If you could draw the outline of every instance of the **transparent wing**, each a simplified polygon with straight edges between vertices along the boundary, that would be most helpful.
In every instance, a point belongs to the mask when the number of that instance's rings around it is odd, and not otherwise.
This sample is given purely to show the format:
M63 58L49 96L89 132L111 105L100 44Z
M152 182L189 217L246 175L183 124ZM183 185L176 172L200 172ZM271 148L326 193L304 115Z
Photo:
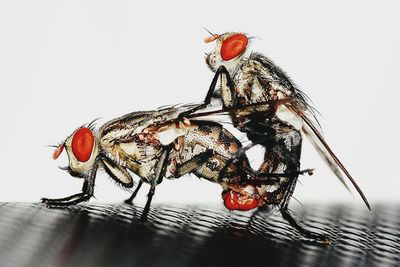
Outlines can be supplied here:
M309 117L304 114L297 113L303 120L303 125L302 130L311 142L315 148L330 168L343 184L349 189L346 184L342 172L347 177L356 189L359 194L368 208L370 210L370 205L363 192L349 172L344 165L335 154L326 142L324 138L318 129Z

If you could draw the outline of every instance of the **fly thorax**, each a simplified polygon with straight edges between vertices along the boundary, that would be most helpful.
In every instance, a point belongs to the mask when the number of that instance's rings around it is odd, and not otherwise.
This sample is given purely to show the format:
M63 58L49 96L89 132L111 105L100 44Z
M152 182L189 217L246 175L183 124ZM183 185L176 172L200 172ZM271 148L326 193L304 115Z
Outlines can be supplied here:
M117 157L120 161L127 162L131 159L137 161L141 160L145 151L144 152L145 147L136 142L129 142L127 143L121 143L114 147L113 152L112 154Z

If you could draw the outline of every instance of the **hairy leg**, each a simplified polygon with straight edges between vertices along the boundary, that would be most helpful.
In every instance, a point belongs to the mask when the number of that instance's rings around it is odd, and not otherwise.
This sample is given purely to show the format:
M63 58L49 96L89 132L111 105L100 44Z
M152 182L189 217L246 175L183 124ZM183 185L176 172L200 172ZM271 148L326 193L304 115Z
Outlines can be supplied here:
M143 183L143 182L144 181L140 180L138 185L137 186L135 190L129 198L124 201L124 203L128 204L132 204L133 200L136 196L140 189Z
M163 150L163 151L155 170L155 175L154 179L150 182L150 189L147 196L148 197L142 214L140 220L140 221L144 222L147 221L147 217L150 209L152 199L155 193L155 189L157 184L159 184L162 180L162 178L165 173L165 168L168 162L168 156L171 149L172 148L168 147Z
M92 196L93 198L96 173L98 167L96 164L91 171L90 176L86 179L85 180L82 189L82 193L75 194L67 197L54 199L44 198L41 199L42 203L44 203L49 207L64 207L73 205L78 204L78 203L88 201Z

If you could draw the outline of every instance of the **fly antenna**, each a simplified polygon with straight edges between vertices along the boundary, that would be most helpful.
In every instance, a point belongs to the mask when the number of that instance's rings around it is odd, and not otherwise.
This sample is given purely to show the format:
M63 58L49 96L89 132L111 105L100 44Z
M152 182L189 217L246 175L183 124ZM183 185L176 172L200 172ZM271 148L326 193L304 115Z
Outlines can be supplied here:
M204 28L211 36L208 37L204 39L205 44L206 43L209 43L214 41L220 37L220 35L219 34L215 34L208 30L209 29Z
M207 29L208 28L203 27L204 30L208 32L211 36L212 36L216 35Z
M46 147L54 148L58 148L60 146L58 145L47 145Z

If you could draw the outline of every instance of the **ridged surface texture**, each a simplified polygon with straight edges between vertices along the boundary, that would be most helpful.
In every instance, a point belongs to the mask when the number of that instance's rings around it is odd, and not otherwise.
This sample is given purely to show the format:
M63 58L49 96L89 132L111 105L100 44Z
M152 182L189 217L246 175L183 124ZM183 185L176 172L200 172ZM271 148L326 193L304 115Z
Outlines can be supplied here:
M0 203L0 266L200 266L325 266L400 266L400 205L376 205L371 212L364 207L341 205L305 205L293 210L296 218L309 229L328 235L332 241L332 245L323 245L304 239L282 219L278 211L250 212L229 212L221 206L185 206L153 205L147 223L139 222L142 207L119 204L108 205L100 204L89 204L79 205L65 209L48 209L44 205L35 203Z

